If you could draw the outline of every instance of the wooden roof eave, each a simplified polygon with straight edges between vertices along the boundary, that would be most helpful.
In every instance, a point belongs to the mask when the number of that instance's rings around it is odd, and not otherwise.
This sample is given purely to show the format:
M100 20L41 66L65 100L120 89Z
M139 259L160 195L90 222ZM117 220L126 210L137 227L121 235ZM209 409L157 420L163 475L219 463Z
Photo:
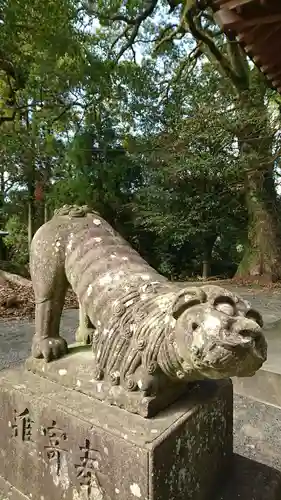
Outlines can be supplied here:
M212 5L214 12L214 17L216 21L227 35L234 35L247 54L260 69L275 88L281 93L281 5L274 0L213 0Z

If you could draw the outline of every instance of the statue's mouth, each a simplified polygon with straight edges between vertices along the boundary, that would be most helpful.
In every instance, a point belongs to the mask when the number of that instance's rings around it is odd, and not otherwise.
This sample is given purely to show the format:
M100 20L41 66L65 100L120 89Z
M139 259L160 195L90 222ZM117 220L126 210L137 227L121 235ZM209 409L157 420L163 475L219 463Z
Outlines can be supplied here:
M200 349L192 348L192 359L195 369L204 373L209 371L214 371L225 376L252 376L263 364L266 360L266 345L262 335L257 335L257 332L252 333L244 331L238 338L230 335L224 339L218 339L214 342L208 342Z

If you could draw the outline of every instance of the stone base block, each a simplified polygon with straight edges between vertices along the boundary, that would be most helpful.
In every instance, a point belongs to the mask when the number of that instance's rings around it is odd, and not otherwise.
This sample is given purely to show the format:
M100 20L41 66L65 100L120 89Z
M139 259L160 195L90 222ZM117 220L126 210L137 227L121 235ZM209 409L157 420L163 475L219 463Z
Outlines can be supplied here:
M155 396L146 396L140 391L129 391L118 385L113 385L107 381L93 378L94 367L93 364L93 354L91 346L81 346L73 344L69 349L69 354L61 358L50 363L46 363L44 359L27 358L25 366L28 370L42 377L62 385L71 389L75 388L76 390L96 399L101 400L111 405L115 405L132 413L137 413L144 417L152 417L173 403L187 392L187 384L179 383L170 383L170 385L165 384L165 388ZM194 383L188 385L192 387Z
M15 500L23 498L38 500L204 500L214 498L213 491L232 457L232 386L230 381L202 384L187 397L178 401L155 417L149 420L116 407L111 407L95 399L22 369L3 371L0 378L0 474L3 484L12 486L9 497Z

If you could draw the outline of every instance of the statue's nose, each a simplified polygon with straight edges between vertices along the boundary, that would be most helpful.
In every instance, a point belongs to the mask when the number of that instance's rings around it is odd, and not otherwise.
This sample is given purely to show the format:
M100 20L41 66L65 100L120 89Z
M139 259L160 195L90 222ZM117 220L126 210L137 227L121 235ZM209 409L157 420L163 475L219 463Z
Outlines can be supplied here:
M238 318L237 321L235 330L236 329L237 333L243 337L257 338L263 336L262 328L258 325L258 323L251 319L245 318Z
M240 338L245 339L245 343L242 345L246 346L250 344L253 346L254 350L259 358L264 362L267 358L267 343L261 327L257 324L254 320L246 318L242 318L237 322L236 329L237 332L240 336Z
M232 348L234 349L239 347L246 348L258 343L266 345L266 342L261 328L254 320L243 317L233 317L231 318L225 318L222 323L223 331L224 331L223 338L224 336L223 343L225 343L225 347Z

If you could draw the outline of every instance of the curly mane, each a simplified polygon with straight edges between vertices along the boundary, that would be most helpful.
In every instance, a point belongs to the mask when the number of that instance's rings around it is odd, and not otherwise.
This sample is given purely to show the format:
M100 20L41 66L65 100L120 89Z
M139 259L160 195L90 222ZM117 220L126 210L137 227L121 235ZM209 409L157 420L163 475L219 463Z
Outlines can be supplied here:
M92 214L99 215L98 212L96 212L86 205L81 206L75 205L64 205L54 211L54 216L52 217L64 216L68 216L72 218L75 217L84 217L88 214Z

